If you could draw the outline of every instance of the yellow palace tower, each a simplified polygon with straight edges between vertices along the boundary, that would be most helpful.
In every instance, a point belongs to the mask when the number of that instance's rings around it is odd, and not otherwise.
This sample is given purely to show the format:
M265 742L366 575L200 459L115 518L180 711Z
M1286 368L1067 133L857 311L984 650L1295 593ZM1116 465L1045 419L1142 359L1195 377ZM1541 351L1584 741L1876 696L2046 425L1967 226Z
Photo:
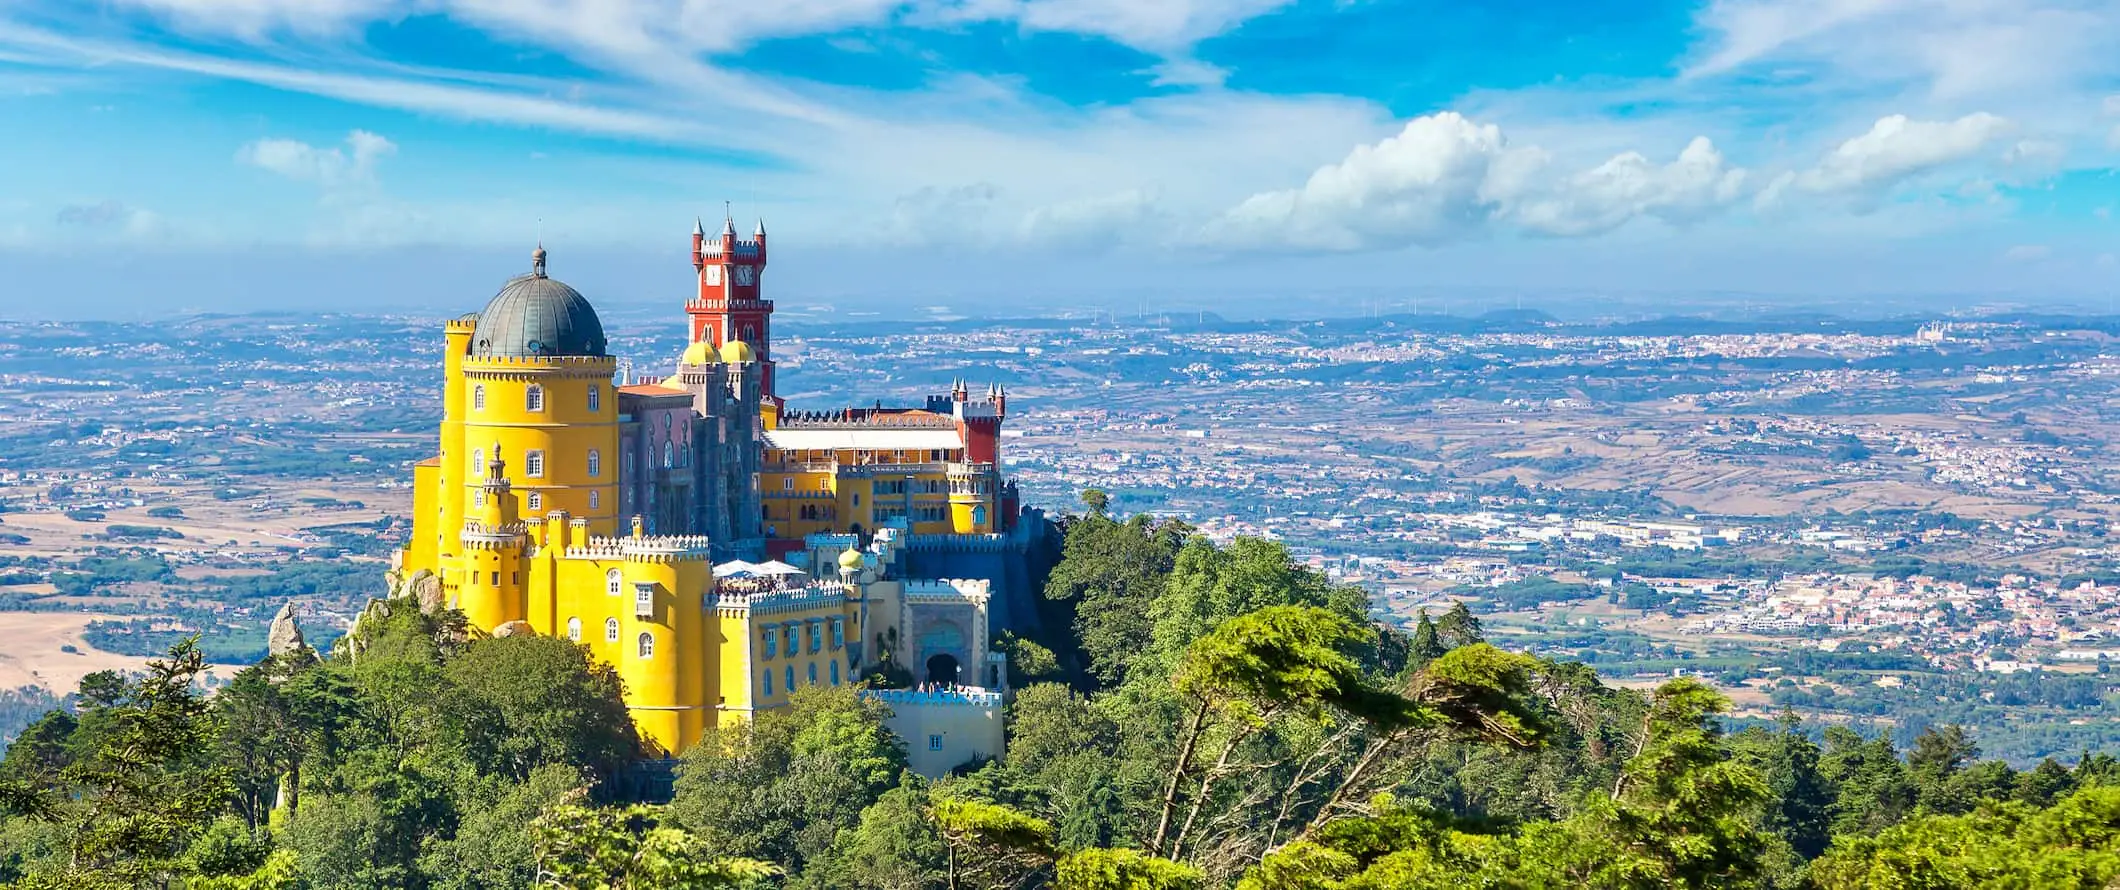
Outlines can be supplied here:
M476 634L565 636L617 670L639 736L658 754L678 755L717 725L785 704L803 687L847 685L891 666L918 681L915 689L866 691L893 707L892 728L912 743L914 768L935 776L968 759L999 754L1006 659L992 645L996 627L1007 627L1007 594L1038 586L1023 570L1025 547L1041 524L1021 523L1015 491L998 472L1006 396L997 385L979 400L962 384L916 408L789 412L775 392L770 303L759 294L766 235L740 241L727 220L716 242L696 223L692 242L698 295L687 304L691 338L670 375L620 381L601 321L582 293L547 275L545 249L533 251L531 272L508 280L481 311L445 323L439 453L414 468L413 530L396 566L427 608L458 608Z
M727 485L715 449L671 449L666 443L701 438L728 439L731 428L749 432L757 426L756 366L717 362L687 376L695 388L613 387L616 366L596 311L578 291L546 274L546 253L540 245L529 273L509 280L481 312L446 323L440 454L415 468L414 530L399 567L408 576L432 578L445 605L461 610L476 631L498 636L532 633L568 637L617 669L642 738L667 755L683 751L726 713L738 718L785 699L785 678L761 678L751 656L752 641L768 634L753 616L771 616L771 627L814 625L850 629L856 602L847 583L784 584L746 591L738 608L717 586L709 537L687 532L699 513L689 503L653 512L673 533L649 534L640 511L619 520L621 506L648 507L658 492L728 489L752 497L753 485ZM741 474L756 462L731 458L728 470ZM835 665L825 673L835 682L853 672ZM740 424L709 435L721 419Z

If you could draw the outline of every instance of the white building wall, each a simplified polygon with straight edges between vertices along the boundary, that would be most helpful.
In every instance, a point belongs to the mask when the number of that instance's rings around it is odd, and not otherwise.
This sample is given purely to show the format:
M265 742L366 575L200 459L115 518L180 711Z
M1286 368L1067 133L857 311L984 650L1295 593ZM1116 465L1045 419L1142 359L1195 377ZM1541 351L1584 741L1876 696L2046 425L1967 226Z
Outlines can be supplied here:
M887 704L893 712L886 725L907 743L910 767L917 773L928 778L938 778L966 762L983 757L1001 757L1005 750L1003 694L985 689L960 689L948 691L894 690L869 690L862 694Z

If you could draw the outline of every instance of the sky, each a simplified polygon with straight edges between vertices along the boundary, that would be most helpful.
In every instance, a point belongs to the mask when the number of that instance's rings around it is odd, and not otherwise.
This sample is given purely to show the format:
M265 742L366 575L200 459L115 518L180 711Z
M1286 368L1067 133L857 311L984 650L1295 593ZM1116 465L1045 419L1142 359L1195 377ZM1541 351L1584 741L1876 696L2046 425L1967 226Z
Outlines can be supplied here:
M544 240L554 271L601 303L682 302L694 217L766 226L776 254L766 282L780 302L889 312L1210 309L1267 314L1618 301L1654 307L1708 294L1777 295L1832 306L2109 303L2120 273L2112 212L2120 184L2120 0L563 0L0 0L0 317L150 316L195 310L474 310Z

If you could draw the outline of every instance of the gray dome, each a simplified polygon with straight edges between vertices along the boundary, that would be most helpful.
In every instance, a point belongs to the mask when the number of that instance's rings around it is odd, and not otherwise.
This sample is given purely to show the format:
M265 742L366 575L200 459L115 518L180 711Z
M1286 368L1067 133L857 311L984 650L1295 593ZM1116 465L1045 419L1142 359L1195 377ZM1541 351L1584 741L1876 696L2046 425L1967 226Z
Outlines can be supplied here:
M605 356L607 341L599 318L590 304L577 290L544 274L544 250L540 247L534 255L534 272L509 280L479 315L470 347L473 356L512 357L553 356Z

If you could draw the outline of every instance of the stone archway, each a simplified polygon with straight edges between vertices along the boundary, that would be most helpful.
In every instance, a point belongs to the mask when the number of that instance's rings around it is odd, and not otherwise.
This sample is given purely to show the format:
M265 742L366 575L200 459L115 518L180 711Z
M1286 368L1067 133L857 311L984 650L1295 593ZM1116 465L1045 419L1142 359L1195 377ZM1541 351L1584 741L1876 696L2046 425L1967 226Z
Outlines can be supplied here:
M953 685L959 683L960 666L956 657L948 653L941 653L928 658L926 665L928 682L943 685Z

